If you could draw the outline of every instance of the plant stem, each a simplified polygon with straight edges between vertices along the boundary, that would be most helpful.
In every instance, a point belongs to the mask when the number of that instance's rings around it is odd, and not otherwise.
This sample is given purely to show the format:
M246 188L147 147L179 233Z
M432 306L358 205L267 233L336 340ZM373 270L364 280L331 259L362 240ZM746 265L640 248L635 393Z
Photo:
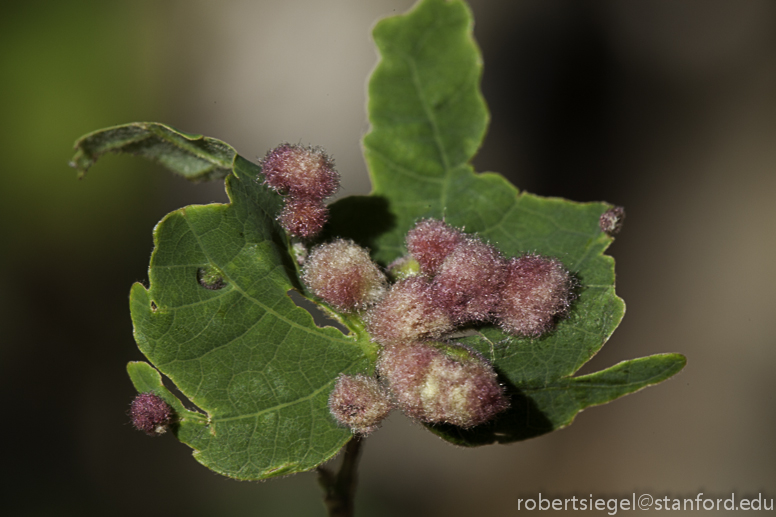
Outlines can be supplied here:
M361 446L362 438L355 437L346 444L343 458L338 472L335 474L329 469L322 467L317 468L319 484L324 492L324 501L327 508L329 517L353 517L355 491L356 487L357 467Z

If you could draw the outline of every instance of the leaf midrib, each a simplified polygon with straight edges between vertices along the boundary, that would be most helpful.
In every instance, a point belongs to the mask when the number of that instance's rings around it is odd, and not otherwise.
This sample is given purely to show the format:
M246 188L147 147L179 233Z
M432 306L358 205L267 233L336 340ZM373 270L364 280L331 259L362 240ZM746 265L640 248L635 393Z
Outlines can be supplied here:
M441 137L437 121L424 95L415 60L410 58L405 58L408 62L414 86L418 97L432 130L434 142L441 160L444 172L440 197L441 206L444 210L447 202L447 195L451 170L449 164L449 162L446 151L442 143Z
M155 124L151 125L146 125L145 129L165 141L184 150L197 158L220 168L231 169L231 165L234 160L234 156L238 153L232 147L219 141L209 142L210 138L202 136L196 139L191 139L173 130L168 126L160 124ZM218 146L220 152L227 151L232 155L228 162L222 160L213 154L207 154L191 142L200 141L204 143L212 144L221 143L223 146ZM181 136L182 141L171 139L169 134L159 130L159 126L163 127L174 134L177 134Z

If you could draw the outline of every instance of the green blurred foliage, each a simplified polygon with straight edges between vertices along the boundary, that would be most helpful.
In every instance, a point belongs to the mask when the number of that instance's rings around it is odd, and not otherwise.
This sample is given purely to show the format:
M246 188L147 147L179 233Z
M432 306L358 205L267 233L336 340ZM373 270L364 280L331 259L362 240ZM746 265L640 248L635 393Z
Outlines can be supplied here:
M3 193L2 212L7 223L24 213L23 224L4 224L4 233L22 249L28 258L53 249L67 249L70 255L90 256L96 251L89 245L94 236L134 226L127 214L138 210L137 199L148 191L148 179L137 169L149 169L123 160L110 166L111 174L96 174L90 181L74 182L75 173L67 172L68 151L78 136L93 127L130 118L142 118L160 112L161 99L153 97L157 89L154 79L153 27L140 9L131 9L129 2L21 2L4 11L0 33L0 79L4 100L0 106L4 172L0 178L0 189ZM112 244L103 240L100 248Z

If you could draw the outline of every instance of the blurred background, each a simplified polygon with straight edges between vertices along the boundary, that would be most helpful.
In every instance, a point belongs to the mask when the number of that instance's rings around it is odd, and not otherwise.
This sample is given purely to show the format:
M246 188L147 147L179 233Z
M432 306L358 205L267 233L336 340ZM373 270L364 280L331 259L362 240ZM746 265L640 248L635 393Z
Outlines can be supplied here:
M632 492L674 497L776 496L775 406L776 282L776 4L769 0L617 1L479 0L471 2L486 67L482 85L493 119L475 166L507 175L518 187L535 193L584 201L604 200L627 208L627 224L610 251L617 261L618 293L627 301L627 316L608 344L582 371L600 370L627 358L677 351L689 357L686 369L672 380L580 415L570 428L521 443L468 450L451 446L395 413L365 444L356 510L361 516L491 515L516 513L519 497L629 497ZM335 157L343 177L343 196L369 192L359 139L367 131L365 81L376 60L369 29L378 18L407 10L409 0L107 1L18 2L5 6L0 24L0 144L3 163L0 175L0 382L3 400L3 481L0 491L4 515L188 515L192 516L325 515L313 473L259 483L230 481L203 468L171 435L152 440L131 428L126 412L135 392L125 372L125 362L142 358L132 339L127 297L131 283L146 280L153 225L165 214L186 204L225 201L222 184L191 185L142 159L107 156L81 182L67 164L77 137L102 127L139 120L159 121L226 141L251 160L282 141L321 144Z

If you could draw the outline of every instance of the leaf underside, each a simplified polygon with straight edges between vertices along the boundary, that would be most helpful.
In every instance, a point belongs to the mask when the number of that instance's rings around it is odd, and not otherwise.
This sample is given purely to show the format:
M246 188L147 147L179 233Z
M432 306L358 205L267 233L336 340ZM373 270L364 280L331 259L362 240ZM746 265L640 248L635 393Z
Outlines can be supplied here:
M83 136L75 143L76 153L70 164L83 176L99 157L106 153L128 153L141 156L164 166L192 181L209 180L224 178L231 172L233 159L236 153L232 147L218 140L200 135L185 133L163 124L146 122L137 122L104 129Z
M225 175L230 204L185 207L166 216L154 230L155 247L149 269L149 289L137 283L131 290L131 310L137 345L156 369L145 363L131 363L127 369L138 391L154 391L171 403L179 416L172 432L195 450L196 459L216 472L239 479L260 479L308 470L331 458L352 436L330 416L326 400L338 374L373 373L378 349L357 317L333 314L350 330L346 336L332 327L317 327L309 313L288 298L290 289L311 297L301 285L288 238L276 220L284 200L264 185L260 168L236 154L230 146L214 139L185 134L160 124L138 123L95 132L78 141L74 165L83 172L104 152L133 152L157 161L193 180ZM448 425L428 426L432 432L453 443L467 446L518 441L564 427L584 408L609 401L671 377L685 365L683 355L663 354L627 361L597 373L576 377L571 376L602 347L624 316L624 303L614 292L614 261L603 253L613 240L599 228L598 217L611 206L604 203L579 203L521 193L497 173L476 174L469 164L484 138L489 115L479 89L482 63L471 33L472 17L461 1L423 0L408 14L385 19L375 27L374 38L382 57L369 82L370 133L364 138L365 156L374 188L371 195L344 198L331 206L331 218L323 239L341 235L371 248L374 259L384 265L405 254L404 235L419 217L438 217L492 242L508 257L531 251L559 258L579 281L578 297L569 314L550 334L537 339L517 338L489 325L471 328L460 341L477 349L492 362L512 401L511 407L492 422L467 430ZM162 385L161 371L187 399L184 404Z

